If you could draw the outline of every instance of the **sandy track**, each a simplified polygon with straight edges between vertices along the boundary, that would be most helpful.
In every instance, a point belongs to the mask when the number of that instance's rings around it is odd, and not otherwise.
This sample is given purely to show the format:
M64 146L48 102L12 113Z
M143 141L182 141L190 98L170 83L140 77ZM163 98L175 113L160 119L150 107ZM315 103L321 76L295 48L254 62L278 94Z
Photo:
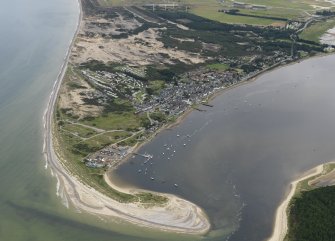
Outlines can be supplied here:
M66 163L66 160L60 160L56 154L54 148L58 146L57 140L52 138L52 133L53 115L58 93L66 70L71 48L79 30L79 24L82 18L82 12L80 12L80 18L75 35L70 45L63 65L52 90L46 111L44 117L44 129L45 129L43 150L46 160L46 167L49 166L53 174L57 179L57 194L61 196L65 205L71 205L80 210L86 211L90 213L95 214L114 217L118 217L122 219L138 225L169 231L194 234L201 234L205 233L209 230L210 226L209 222L203 210L194 204L185 200L172 195L164 194L169 200L167 204L163 206L158 206L147 208L141 204L135 203L120 203L106 196L92 188L84 184L77 178L71 175L70 173L62 163ZM79 0L79 8L81 8Z

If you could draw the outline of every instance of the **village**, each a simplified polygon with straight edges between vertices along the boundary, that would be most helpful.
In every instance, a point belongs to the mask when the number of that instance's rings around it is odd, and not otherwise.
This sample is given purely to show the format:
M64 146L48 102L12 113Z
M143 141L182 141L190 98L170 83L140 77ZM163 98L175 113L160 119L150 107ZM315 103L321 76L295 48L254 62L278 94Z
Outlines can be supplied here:
M211 95L217 91L228 87L252 77L265 69L282 62L289 61L279 52L274 56L266 58L266 65L262 60L261 65L255 56L252 60L254 70L250 72L244 71L239 72L232 68L224 71L214 70L203 67L183 74L172 81L167 83L155 93L148 94L146 81L140 80L144 75L146 71L137 70L133 68L125 66L117 69L120 70L113 73L105 71L98 71L94 72L88 69L82 71L82 73L90 84L96 87L96 92L87 92L86 98L98 104L102 104L111 98L123 98L128 100L133 105L135 114L146 113L150 121L143 131L149 135L153 133L166 123L167 118L177 117L190 108L200 111L206 111L200 107L204 105L210 106L207 101ZM114 168L126 157L133 153L133 147L112 144L90 155L84 159L86 166L93 168L111 167ZM224 64L239 65L241 61L223 58L219 60ZM158 112L163 114L164 118L158 119L152 116Z
M70 59L72 71L68 78L69 82L63 86L59 110L59 128L72 153L88 167L97 169L110 167L115 168L123 160L133 155L135 146L152 138L159 129L172 123L187 110L206 111L210 97L218 91L229 87L242 81L246 81L267 70L323 50L325 46L310 42L301 42L295 33L302 28L300 21L287 21L287 28L267 27L258 27L246 25L229 25L216 22L188 13L187 5L175 3L165 4L149 4L141 7L135 6L119 7L102 9L88 1L84 1L85 17ZM267 6L233 2L231 7L239 9L265 10ZM214 31L208 31L209 26L214 26Z

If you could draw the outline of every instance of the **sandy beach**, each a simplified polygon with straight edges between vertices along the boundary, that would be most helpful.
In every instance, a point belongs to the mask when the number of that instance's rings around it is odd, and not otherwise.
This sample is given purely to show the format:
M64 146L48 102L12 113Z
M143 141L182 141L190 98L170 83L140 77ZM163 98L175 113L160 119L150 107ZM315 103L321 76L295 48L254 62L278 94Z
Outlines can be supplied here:
M321 164L314 168L309 171L301 177L290 184L290 190L287 196L286 197L277 209L275 219L275 223L272 235L268 240L269 241L283 241L287 233L288 229L288 221L287 210L290 202L296 191L298 183L311 177L318 175L322 173L324 169L324 164Z
M284 200L278 208L276 212L275 223L272 236L267 241L283 241L288 231L288 218L287 214L289 205L291 200L294 196L296 192L299 183L307 179L312 179L308 181L308 185L316 187L334 185L335 175L335 170L327 171L326 169L326 165L335 163L334 160L326 163L319 165L312 169L307 172L298 179L292 182L290 186L290 190L288 194Z

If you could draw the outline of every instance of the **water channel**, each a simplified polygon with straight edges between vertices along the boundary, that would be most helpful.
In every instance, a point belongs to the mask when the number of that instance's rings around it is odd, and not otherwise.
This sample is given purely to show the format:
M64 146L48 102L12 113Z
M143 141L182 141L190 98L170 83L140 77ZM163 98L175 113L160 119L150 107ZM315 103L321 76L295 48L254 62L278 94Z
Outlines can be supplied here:
M289 183L304 172L320 163L332 160L335 156L334 148L335 138L335 96L333 92L335 88L334 67L335 56L308 59L300 63L284 67L263 75L256 80L225 92L211 101L212 107L203 106L206 112L193 111L178 127L163 131L150 143L140 150L141 153L150 153L154 157L148 162L144 163L146 159L137 156L121 166L115 173L116 179L142 188L165 192L175 193L200 205L208 214L215 230L221 236L229 231L236 230L230 240L239 241L245 240L252 241L263 240L271 235L275 211L288 190Z

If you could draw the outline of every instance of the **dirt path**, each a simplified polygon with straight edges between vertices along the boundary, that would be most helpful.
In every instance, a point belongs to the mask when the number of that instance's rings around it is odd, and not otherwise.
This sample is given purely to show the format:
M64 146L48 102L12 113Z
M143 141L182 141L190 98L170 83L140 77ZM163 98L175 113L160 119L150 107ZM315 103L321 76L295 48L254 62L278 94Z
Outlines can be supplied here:
M112 130L108 131L102 132L87 138L82 138L81 136L82 141L78 142L80 143L80 142L89 140L101 135L108 134L106 133L121 132L126 132L123 130Z
M91 126L80 123L74 122L67 120L65 121L71 124L76 125L77 125L91 129L97 132L106 132L106 131L105 129L101 129Z

